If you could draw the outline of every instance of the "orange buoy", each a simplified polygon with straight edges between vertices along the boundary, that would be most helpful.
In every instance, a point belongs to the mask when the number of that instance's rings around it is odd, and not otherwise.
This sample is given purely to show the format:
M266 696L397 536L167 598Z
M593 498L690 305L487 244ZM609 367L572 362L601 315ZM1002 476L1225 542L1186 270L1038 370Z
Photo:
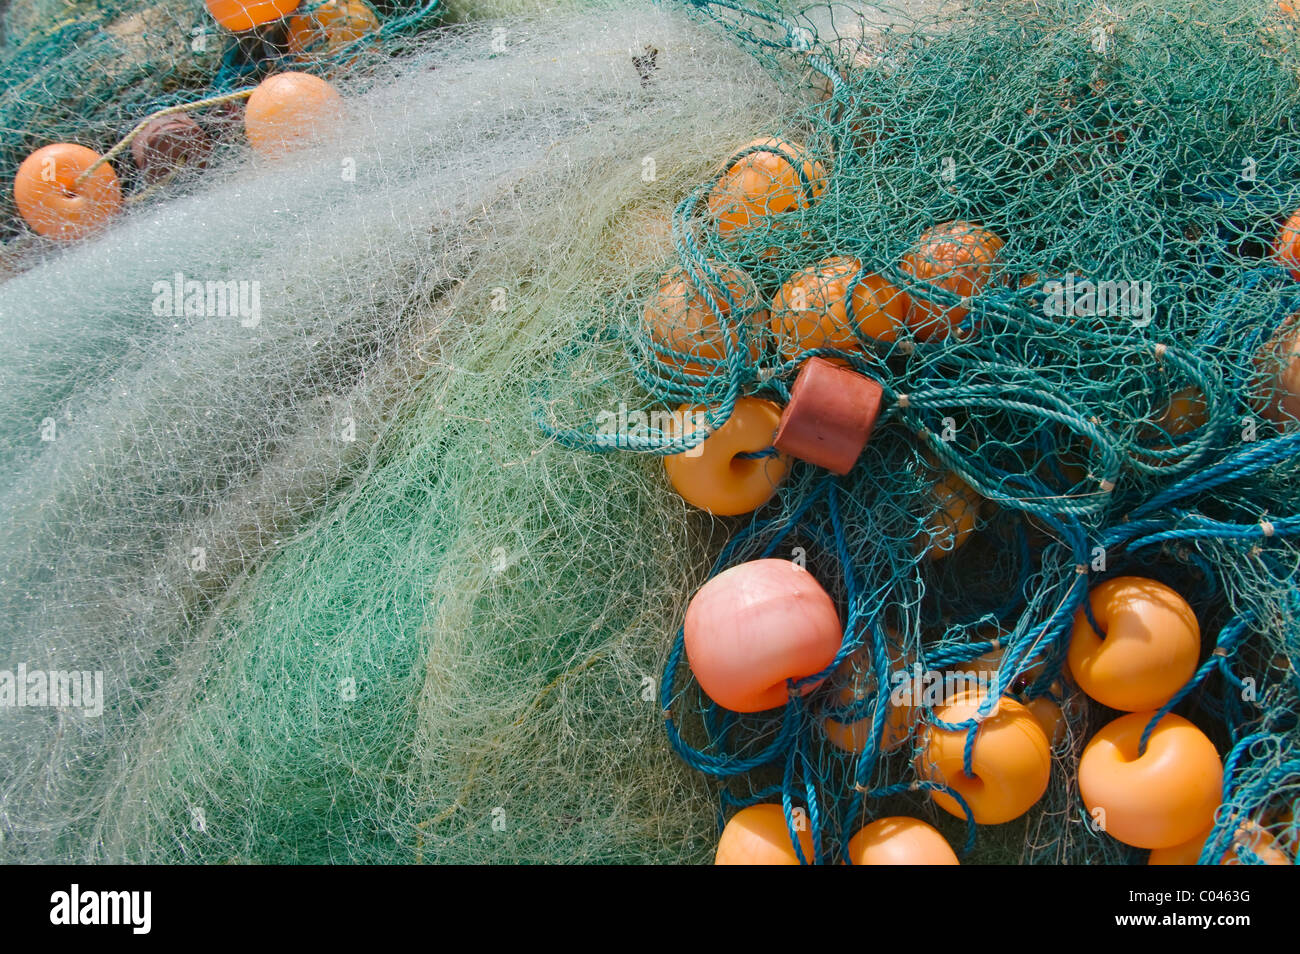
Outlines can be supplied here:
M38 149L26 158L18 168L14 182L14 198L19 213L32 229L43 236L68 241L84 238L99 229L122 210L123 200L119 182L110 163L105 162L78 184L76 179L103 157L87 147L69 143L54 143Z
M209 12L220 26L233 32L241 32L262 24L276 20L292 12L298 7L300 0L205 0L205 4Z
M917 760L917 770L921 778L943 784L959 793L966 801L977 824L999 824L1019 817L1041 798L1047 788L1051 767L1050 746L1042 727L1026 707L1004 695L979 727L972 755L973 778L964 772L964 754L968 731L925 726L922 751ZM935 713L938 720L950 724L972 720L986 694L966 691L956 695ZM946 792L931 791L935 804L957 817L965 817L958 801Z
M707 207L720 236L731 237L771 225L771 216L811 207L827 186L826 172L822 164L810 158L802 146L779 138L756 139L735 152L726 164L725 170L707 197Z
M287 45L291 54L300 60L316 56L327 56L379 29L379 21L375 10L364 0L327 0L319 6L290 18L288 25Z
M768 501L790 470L790 457L778 454L761 457L742 457L770 449L781 415L781 408L772 402L752 397L739 398L730 419L700 444L687 452L663 457L665 470L675 490L690 504L720 517L749 513ZM692 430L686 422L703 420L705 408L681 405L670 426L673 433L680 425Z
M322 139L342 120L344 113L343 100L333 86L321 78L301 72L285 72L268 77L249 95L245 112L245 130L249 142L260 154L275 157Z
M1029 700L1024 704L1042 728L1052 747L1057 746L1065 736L1067 724L1061 707L1045 694Z
M1168 403L1155 423L1168 436L1179 437L1205 425L1208 421L1208 411L1205 397L1199 388L1192 386L1177 391L1172 394Z
M970 298L980 294L994 279L1003 243L1002 239L988 229L967 221L952 221L933 227L922 234L913 248L900 262L900 271L919 282L927 282L963 298ZM908 322L915 337L921 340L944 340L966 317L970 310L962 304L947 305L927 301L913 294Z
M879 819L862 828L850 839L847 849L849 859L853 865L959 865L957 857L942 834L925 822L907 816L893 816Z
M801 862L793 847L794 842L782 805L765 803L744 808L729 820L720 836L715 856L715 865L797 865ZM812 836L805 825L794 832L806 861L810 864L814 861Z
M860 261L848 256L835 256L797 272L786 281L772 301L771 326L784 356L792 359L809 350L823 348L851 351L860 349L859 337L889 342L897 339L898 330L906 325L909 303L906 295L877 274L864 273ZM848 315L851 301L852 318Z
M981 497L955 473L947 472L932 485L929 498L933 508L925 519L922 532L914 538L914 547L918 553L923 553L932 560L942 559L964 545L974 531L981 508Z
M748 322L747 360L752 362L758 359L759 345L756 329L767 321L756 285L746 272L710 259L709 264L721 280L721 285L707 284L707 300L689 279L683 269L677 268L664 275L644 306L643 322L651 340L667 353L656 352L660 360L691 375L700 376L719 372L716 363L725 360L729 352L740 346L740 334L736 325L726 332L710 307L711 301L725 317L731 317L733 304L737 310L734 320Z
M1254 404L1261 415L1281 426L1292 426L1300 416L1300 311L1286 318L1256 355L1254 365L1262 377L1260 390L1255 396Z
M1238 848L1252 853L1267 865L1292 865L1292 861L1277 845L1272 835L1253 822L1248 821L1241 824L1233 836L1231 845L1222 856L1220 865L1240 865L1245 863L1238 853ZM1202 851L1213 829L1212 825L1191 839L1175 846L1151 850L1148 865L1194 865L1198 863Z
M888 705L880 746L881 751L892 751L910 740L917 716L917 710L910 704L893 704L889 685L877 694L877 682L868 649L864 646L845 659L832 677L832 684L840 687L835 696L836 707L843 708L876 696L876 705ZM861 753L871 739L873 716L869 714L847 723L828 716L823 722L823 728L828 741L846 752ZM891 668L895 671L903 667L904 662L895 645L891 644Z
M784 705L790 696L787 682L816 674L831 664L842 643L842 631L834 602L810 572L786 559L760 559L736 565L707 581L693 597L686 611L684 633L686 658L702 690L720 706L738 712L757 712ZM799 694L805 695L816 688L820 683L803 686Z
M1284 223L1274 243L1274 259L1280 265L1288 269L1293 279L1300 282L1300 210L1290 216Z
M1152 731L1145 754L1138 756L1139 740L1155 711L1129 713L1107 724L1090 740L1079 760L1078 777L1080 795L1099 826L1119 841L1140 848L1168 848L1187 841L1212 824L1221 795L1223 767L1213 743L1196 726L1178 715L1167 713Z
M1143 577L1115 577L1094 587L1087 596L1093 615L1105 638L1094 632L1082 606L1076 614L1067 657L1069 671L1081 689L1090 697L1108 707L1128 711L1158 710L1194 676L1200 651L1200 629L1194 612L1182 597L1166 585Z

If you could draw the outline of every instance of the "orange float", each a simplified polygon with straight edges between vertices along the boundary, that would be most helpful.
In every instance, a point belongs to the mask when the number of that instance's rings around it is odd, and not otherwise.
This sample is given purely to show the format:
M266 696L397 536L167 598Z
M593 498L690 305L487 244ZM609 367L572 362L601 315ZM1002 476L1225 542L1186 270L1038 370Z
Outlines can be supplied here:
M1300 416L1300 312L1286 318L1255 357L1255 367L1263 376L1262 386L1255 400L1255 406L1261 415L1279 425L1286 426L1293 425Z
M995 277L1003 240L991 231L968 221L953 221L933 227L922 234L914 247L900 262L900 271L917 281L929 283L963 298L970 298L980 294ZM927 301L913 295L908 323L915 337L923 341L944 339L956 329L969 313L969 309L960 304L949 306Z
M746 458L741 456L770 449L781 417L781 408L772 402L752 397L739 398L730 419L691 451L664 457L665 471L675 490L690 504L718 516L731 516L750 512L768 501L789 471L791 460L785 455ZM681 405L671 427L674 432L681 422L703 419L705 408Z
M734 566L705 583L690 601L685 618L684 635L686 658L702 690L718 705L736 712L758 712L784 705L790 696L787 681L814 675L830 665L842 644L842 630L834 603L811 573L786 559L759 559ZM801 687L801 696L813 691L820 683Z
M726 333L709 305L711 301L724 316L731 316L732 306L727 297L728 292L738 311L735 319L749 322L747 352L750 363L758 359L759 347L755 326L761 326L767 319L755 284L748 274L738 269L710 260L708 264L721 280L721 285L707 285L708 299L688 279L683 269L677 268L664 275L643 308L643 322L651 340L667 352L658 354L660 360L691 375L702 376L716 372L712 363L725 360L729 351L740 347L739 333L735 325Z
M783 285L773 300L771 311L771 327L779 342L782 354L790 360L811 349L828 348L847 351L860 349L860 337L889 342L897 339L898 329L906 326L909 304L907 296L876 273L863 274L860 260L846 256L835 256L795 273ZM852 319L847 315L851 301Z
M261 82L248 99L244 116L246 136L253 148L264 155L276 157L321 139L342 120L344 113L343 100L333 86L321 78L301 72L286 72L271 76Z
M766 803L745 807L730 819L721 834L715 856L715 865L800 865L782 805ZM806 828L794 832L805 858L810 865L814 861L813 842L810 832Z
M864 827L851 838L847 847L848 858L853 865L958 865L959 861L944 837L933 827L918 819L902 816L881 818Z
M78 184L77 179L103 157L85 146L67 143L54 143L41 148L29 155L18 168L14 182L15 204L22 218L40 235L65 241L81 239L100 229L122 210L123 200L119 182L110 163L105 162Z
M1267 865L1292 865L1292 861L1277 845L1273 836L1253 822L1245 822L1235 831L1230 848L1222 855L1221 865L1240 865L1245 863L1238 854L1239 847L1252 853ZM1213 829L1212 825L1188 841L1171 847L1152 850L1148 865L1194 865L1198 863L1202 851Z
M880 743L881 751L892 751L907 742L911 737L916 720L916 710L909 704L895 705L890 696L890 686L877 695L877 681L868 648L863 647L848 657L832 677L832 683L840 687L835 696L835 705L840 708L877 696L877 705L889 706ZM823 722L824 734L832 744L846 752L861 753L871 739L873 716L869 714L847 723L828 716ZM901 655L894 651L891 655L891 666L895 671L905 665Z
M946 785L964 797L977 824L1000 824L1021 816L1044 795L1049 781L1051 764L1049 739L1028 708L1004 695L979 727L972 755L973 778L964 772L964 756L968 730L950 730L931 725L925 727L922 751L915 766L921 778ZM944 707L935 709L937 719L951 725L972 720L986 694L968 691L955 695ZM958 801L946 792L931 791L935 804L957 817L965 817Z
M205 4L209 12L220 26L233 32L241 32L262 24L276 20L292 12L299 6L300 0L205 0Z
M1275 262L1288 269L1293 280L1300 281L1300 210L1290 216L1284 223L1275 241L1273 250Z
M1132 576L1113 578L1094 587L1087 595L1092 613L1105 638L1094 632L1082 606L1076 614L1067 657L1069 672L1081 689L1091 698L1111 708L1129 711L1158 710L1194 676L1200 651L1200 631L1196 616L1185 600L1172 589L1154 580Z
M1213 743L1196 726L1178 715L1167 713L1152 731L1145 754L1138 756L1139 741L1155 711L1129 713L1107 724L1090 740L1078 762L1078 784L1083 802L1102 828L1120 842L1144 849L1168 848L1187 841L1212 824L1221 795L1223 767Z
M981 508L981 497L955 473L947 472L932 485L930 495L937 505L926 518L923 530L915 539L914 545L918 553L922 552L932 560L942 559L965 544L974 530Z
M1042 728L1051 746L1056 747L1064 737L1067 726L1061 707L1045 694L1034 698L1026 702L1025 706Z
M327 0L308 12L291 17L288 24L287 46L291 54L299 60L313 56L327 56L379 29L378 15L365 0Z
M735 152L726 164L725 170L708 195L707 208L720 235L726 237L769 226L771 216L810 207L827 187L826 172L821 163L810 158L802 146L779 138L756 139Z
M1156 421L1157 426L1166 434L1172 437L1179 437L1205 425L1208 421L1208 411L1204 394L1194 386L1181 389L1172 394L1160 417Z

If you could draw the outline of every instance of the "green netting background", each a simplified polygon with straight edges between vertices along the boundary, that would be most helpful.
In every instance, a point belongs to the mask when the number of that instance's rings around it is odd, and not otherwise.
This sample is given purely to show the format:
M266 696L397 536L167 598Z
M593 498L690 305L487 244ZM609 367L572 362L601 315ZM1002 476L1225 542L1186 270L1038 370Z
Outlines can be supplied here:
M1209 733L1228 763L1225 805L1205 860L1219 857L1243 818L1265 826L1293 852L1298 749L1297 433L1260 414L1274 366L1256 358L1300 297L1269 251L1283 219L1300 207L1296 31L1273 3L1087 3L1043 1L892 8L626 4L499 22L531 39L516 54L492 51L494 22L417 44L405 97L431 112L448 104L418 57L431 55L474 139L437 126L443 145L393 186L436 191L463 149L480 176L446 185L466 203L428 214L438 231L361 232L360 256L395 293L367 298L342 257L299 239L284 274L308 276L269 326L295 332L241 367L251 396L283 395L285 410L257 420L228 403L203 444L188 438L202 404L161 415L141 391L122 447L101 447L110 474L151 476L131 493L103 497L91 475L57 497L38 478L69 473L20 440L58 399L29 396L73 369L74 405L146 350L155 328L120 330L96 303L49 335L64 345L98 329L90 357L23 355L26 390L11 392L8 511L21 517L4 540L7 579L22 581L15 652L54 663L110 658L119 690L103 723L73 730L52 716L5 735L3 849L12 858L168 861L706 861L734 804L779 799L813 810L824 861L867 819L883 814L917 814L964 848L971 833L916 792L909 751L848 756L824 740L825 715L885 718L876 696L845 714L825 690L784 711L732 720L709 708L671 647L688 599L714 566L800 548L849 621L845 654L864 644L881 667L886 627L929 669L965 664L1001 641L1003 686L1025 697L1054 694L1069 717L1045 800L1017 822L977 830L964 860L1089 863L1145 860L1092 828L1072 780L1081 746L1110 716L1060 678L1064 639L1088 575L1138 573L1164 580L1190 600L1202 623L1202 669L1175 706ZM977 222L1005 240L996 278L973 299L965 331L940 340L863 341L839 355L886 386L886 411L857 469L838 481L803 464L755 518L710 519L671 492L658 459L701 437L643 434L643 455L608 446L596 426L602 412L703 403L719 426L742 394L784 399L805 350L788 355L732 300L734 342L701 380L646 336L642 308L666 271L685 266L699 289L717 285L717 265L744 270L765 309L793 272L840 254L943 309L956 300L897 267L925 229L956 218ZM295 413L356 378L358 364L399 393L372 422L365 450L275 522L240 524L238 560L179 603L151 577L166 550L151 523L176 506L166 544L188 538L190 501L231 514L250 474L272 501L293 481L266 449L321 433L319 418ZM717 235L702 202L728 155L748 141L773 134L799 143L827 172L818 200L737 241ZM89 249L33 265L0 305L34 303L132 250L141 281L168 276L180 254L107 234ZM1066 275L1152 283L1151 323L1120 315L1053 316L1043 307L1044 285ZM112 612L159 606L149 638L123 638L67 609L102 591L90 570L126 546L144 581L113 575ZM943 557L915 546L942 515L931 487L950 471L981 497L974 534ZM289 179L249 185L233 153L199 197L256 210ZM358 354L319 348L321 302L353 306ZM77 105L71 137L103 148L137 119L134 107L93 135L94 112ZM340 219L392 217L394 196L362 206L333 185L320 198ZM1190 387L1204 395L1205 421L1186 430L1168 424L1169 399ZM504 71L492 127L469 119L498 67ZM379 122L362 137L383 170L391 134ZM249 275L281 252L269 227ZM95 529L75 562L45 559ZM662 55L648 77L630 58L652 44ZM48 619L61 624L54 650L41 642ZM1046 664L1037 680L1016 679L1035 660Z

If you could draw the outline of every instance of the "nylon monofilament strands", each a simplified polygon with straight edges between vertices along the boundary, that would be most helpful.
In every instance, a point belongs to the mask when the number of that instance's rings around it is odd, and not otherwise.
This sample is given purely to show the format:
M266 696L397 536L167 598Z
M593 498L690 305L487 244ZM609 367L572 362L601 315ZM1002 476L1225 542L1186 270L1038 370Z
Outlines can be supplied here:
M718 152L715 172L681 195L672 223L678 262L609 304L609 315L556 357L556 371L581 384L559 400L539 381L534 412L543 431L577 450L643 452L663 458L665 479L685 500L735 532L678 628L661 687L669 737L688 765L723 782L718 862L955 861L957 856L1081 863L1105 861L1291 863L1295 847L1293 804L1300 763L1294 602L1297 450L1292 314L1300 307L1294 217L1300 205L1300 160L1291 118L1299 101L1295 15L1273 4L995 3L933 11L827 5L802 10L701 0L689 5L730 34L808 105ZM623 355L637 383L595 372L588 354Z
M708 533L685 527L681 504L640 459L575 455L538 439L525 386L619 294L668 259L671 203L711 165L714 135L734 136L793 105L742 52L678 12L618 5L475 25L430 38L363 94L340 82L346 122L326 144L276 159L242 153L214 165L187 195L137 207L88 242L67 247L0 285L5 336L1 560L8 650L27 670L103 672L101 716L31 706L4 713L0 852L7 858L173 862L671 861L707 855L715 815L707 792L678 761L657 727L662 635L702 577ZM230 314L207 312L208 282L236 282Z

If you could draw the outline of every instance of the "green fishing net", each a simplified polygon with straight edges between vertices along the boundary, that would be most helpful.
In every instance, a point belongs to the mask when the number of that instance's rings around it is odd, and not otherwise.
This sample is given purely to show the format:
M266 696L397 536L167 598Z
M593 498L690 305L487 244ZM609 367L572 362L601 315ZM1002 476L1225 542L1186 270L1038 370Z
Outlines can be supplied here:
M1249 822L1294 856L1297 771L1296 433L1278 407L1279 328L1300 306L1295 284L1271 256L1283 220L1300 207L1296 34L1281 8L1266 3L1038 3L898 6L614 5L469 26L418 43L350 88L353 124L340 142L279 168L223 153L187 194L139 205L92 243L40 258L0 287L3 402L5 628L14 665L104 671L103 717L36 708L0 713L0 853L13 860L706 862L738 806L773 801L812 836L812 860L840 861L848 838L874 817L909 814L937 825L964 860L1057 863L1144 862L1096 826L1075 783L1082 748L1115 714L1086 699L1062 666L1070 628L1089 585L1121 573L1160 579L1192 603L1203 633L1198 672L1171 704L1210 736L1226 764L1222 806L1203 860L1218 860ZM1064 716L1045 796L1016 821L976 827L937 809L914 764L916 735L886 751L886 698L900 659L929 671L991 668L998 693L1058 703ZM741 716L712 706L681 656L680 627L690 597L714 571L763 555L801 561L835 599L847 636L822 688L773 711ZM773 497L751 515L715 518L676 495L659 458L688 451L751 397L785 404L800 366L811 356L833 357L882 385L882 414L858 463L845 477L796 461ZM152 286L176 273L263 281L259 326L151 312ZM787 177L782 209L726 231L710 194L745 155ZM993 255L966 285L926 269L923 234L956 221L946 234ZM841 297L850 331L827 344L804 314ZM931 320L891 326L890 295L852 296L858 287L902 292ZM827 721L860 730L861 752L834 745ZM895 332L885 341L855 331L858 313Z

